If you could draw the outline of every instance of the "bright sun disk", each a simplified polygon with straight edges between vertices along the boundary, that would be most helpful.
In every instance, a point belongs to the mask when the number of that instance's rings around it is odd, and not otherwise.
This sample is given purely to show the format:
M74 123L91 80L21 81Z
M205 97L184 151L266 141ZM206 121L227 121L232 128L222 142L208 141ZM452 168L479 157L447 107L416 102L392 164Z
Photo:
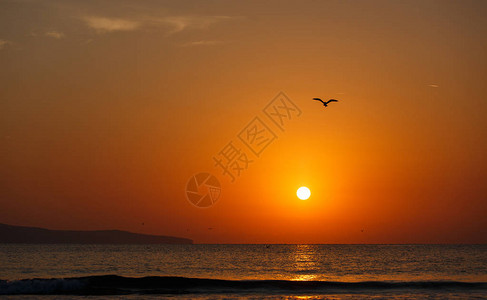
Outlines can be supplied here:
M305 200L309 198L311 194L309 188L302 186L304 187L300 187L297 191L297 197L302 200Z

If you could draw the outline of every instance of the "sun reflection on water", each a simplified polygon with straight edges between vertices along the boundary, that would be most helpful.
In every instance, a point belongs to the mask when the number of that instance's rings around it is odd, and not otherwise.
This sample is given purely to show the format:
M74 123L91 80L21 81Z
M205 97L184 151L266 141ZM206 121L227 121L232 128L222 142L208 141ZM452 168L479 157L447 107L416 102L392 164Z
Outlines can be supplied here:
M303 281L318 280L318 273L317 262L319 258L316 250L314 245L306 245L296 245L294 253L294 276L291 280Z

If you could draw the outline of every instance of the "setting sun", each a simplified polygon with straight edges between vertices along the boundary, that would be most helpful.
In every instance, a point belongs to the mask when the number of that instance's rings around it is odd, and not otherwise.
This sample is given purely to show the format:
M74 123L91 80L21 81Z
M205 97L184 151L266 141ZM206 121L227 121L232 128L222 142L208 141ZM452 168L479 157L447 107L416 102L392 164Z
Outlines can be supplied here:
M310 197L311 193L309 189L309 188L302 186L304 187L300 187L297 191L297 197L302 200L306 200Z
M53 0L0 0L0 295L37 299L60 295L66 298L104 295L113 298L156 297L177 300L215 298L317 298L468 299L487 298L487 86L487 0L329 1L303 0L257 1Z

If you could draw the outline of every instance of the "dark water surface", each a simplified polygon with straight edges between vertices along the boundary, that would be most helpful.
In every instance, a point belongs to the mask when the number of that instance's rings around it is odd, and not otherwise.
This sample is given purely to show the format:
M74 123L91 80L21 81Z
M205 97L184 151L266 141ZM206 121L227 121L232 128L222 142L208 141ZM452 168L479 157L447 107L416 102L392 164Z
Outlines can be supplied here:
M16 299L33 297L41 299L45 297L64 299L77 298L81 295L99 298L142 298L215 299L222 298L241 299L256 298L283 299L378 299L382 298L403 299L444 299L487 298L487 245L226 245L34 245L4 244L0 246L0 293Z

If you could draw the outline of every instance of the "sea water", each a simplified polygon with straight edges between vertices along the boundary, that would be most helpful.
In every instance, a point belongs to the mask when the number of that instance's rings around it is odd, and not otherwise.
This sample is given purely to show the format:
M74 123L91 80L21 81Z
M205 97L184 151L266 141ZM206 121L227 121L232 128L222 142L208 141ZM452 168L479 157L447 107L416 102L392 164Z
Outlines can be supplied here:
M0 295L21 299L43 298L76 299L80 297L141 299L149 297L187 299L216 299L220 298L243 299L256 298L283 299L377 299L381 298L404 299L445 299L487 298L487 245L59 245L40 245L0 244Z

